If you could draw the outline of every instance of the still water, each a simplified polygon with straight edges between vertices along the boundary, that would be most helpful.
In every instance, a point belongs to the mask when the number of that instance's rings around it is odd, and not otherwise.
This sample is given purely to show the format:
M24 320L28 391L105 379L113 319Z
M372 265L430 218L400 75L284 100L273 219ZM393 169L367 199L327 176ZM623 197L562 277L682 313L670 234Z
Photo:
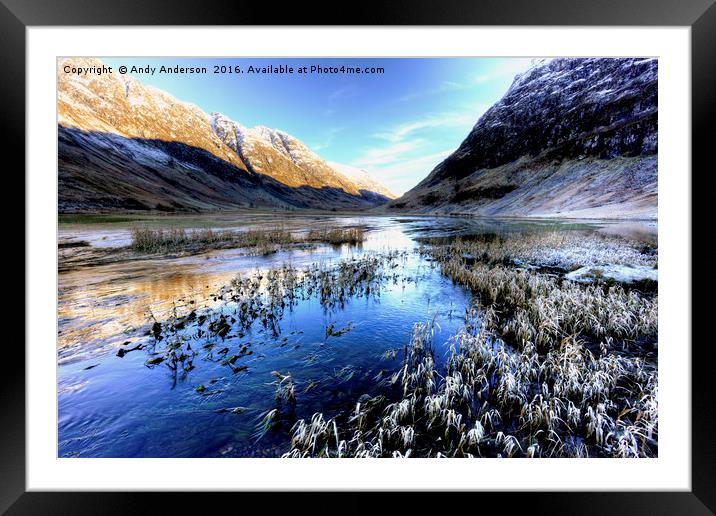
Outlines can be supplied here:
M479 233L574 228L571 223L550 221L503 221L476 219L387 217L257 217L186 219L185 226L246 229L277 226L293 231L361 225L369 231L366 241L360 246L329 246L283 251L263 257L247 256L243 250L216 251L188 257L130 261L61 272L58 283L58 457L276 457L289 450L289 430L295 421L321 411L328 416L351 410L362 395L391 394L384 379L401 367L401 350L409 342L413 324L435 320L436 361L446 356L450 336L459 329L472 296L440 275L438 269L415 253L420 237L470 235ZM314 295L305 295L282 311L275 328L269 329L257 322L240 331L233 327L226 335L209 338L190 325L177 336L193 353L190 368L173 369L166 362L150 363L160 345L151 330L156 321L165 327L171 318L192 313L211 318L224 313L230 318L237 308L216 295L234 279L262 276L270 269L285 266L301 270L314 264L327 271L344 261L367 256L380 256L397 251L402 254L383 269L392 276L369 294L362 292L335 306L326 306ZM129 244L131 223L61 225L59 241L85 240L95 247L121 247ZM291 375L296 387L295 403L276 399L273 371ZM596 231L625 232L634 228L620 224L594 222L587 226ZM270 431L260 432L262 416L274 408L280 413ZM636 228L649 234L654 228Z

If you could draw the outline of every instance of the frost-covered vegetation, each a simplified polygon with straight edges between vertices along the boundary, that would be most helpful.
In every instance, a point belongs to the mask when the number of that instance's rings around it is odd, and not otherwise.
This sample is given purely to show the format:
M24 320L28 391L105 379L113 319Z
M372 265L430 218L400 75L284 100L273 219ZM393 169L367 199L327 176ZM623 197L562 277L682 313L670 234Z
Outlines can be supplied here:
M432 250L442 259L458 255L489 264L517 265L528 264L539 267L551 267L571 270L586 266L610 264L653 267L657 266L657 248L629 240L591 232L587 233L579 231L550 231L548 232L520 233L509 235L484 235L470 239L458 239L451 241L443 239L433 239L437 246Z
M485 305L493 307L500 313L499 326L503 336L519 346L530 342L541 351L547 351L564 337L577 335L583 338L600 339L656 339L658 316L656 299L646 298L636 290L625 290L622 286L581 285L555 277L525 270L511 269L500 265L492 266L481 264L466 265L461 258L451 258L441 263L442 272L461 285L469 287Z
M310 421L300 420L294 426L290 450L285 457L323 456L328 457L515 457L577 457L600 456L631 457L654 456L657 452L657 378L655 368L639 357L628 357L607 346L593 354L574 336L564 337L545 353L541 353L529 342L517 349L505 344L495 327L497 316L495 310L474 308L463 331L453 337L445 371L436 369L431 324L417 324L402 367L388 379L399 391L392 399L382 395L360 399L352 412L327 418L321 413L314 414Z
M577 267L596 261L623 263L655 264L655 258L622 241L598 237L592 240L552 234L477 242L453 242L420 250L437 262L443 273L474 293L475 303L466 314L464 328L450 339L449 357L443 370L436 367L433 324L417 324L400 366L386 381L385 394L360 398L351 412L326 415L317 412L308 420L301 419L294 425L290 450L284 456L365 457L648 457L658 455L658 386L656 364L658 329L657 297L612 285L583 285L535 271L501 265L514 262L516 257L554 266Z
M255 440L283 432L286 442L285 457L650 457L658 455L658 298L656 292L597 280L589 284L566 280L566 271L598 262L655 267L657 249L621 239L594 235L549 233L517 235L432 241L411 252L366 253L332 264L313 264L299 269L288 264L237 278L215 295L222 307L154 323L151 330L155 341L146 364L151 367L164 363L176 374L187 374L194 368L199 346L214 360L236 373L247 371L241 360L253 353L250 343L231 353L223 340L249 332L254 323L278 339L281 319L301 301L317 300L325 311L339 310L354 298L378 298L386 286L421 281L407 266L415 258L472 294L461 329L448 337L436 335L434 321L414 323L411 339L400 348L387 348L380 359L391 364L374 377L371 389L355 393L349 387L353 372L349 364L320 381L347 392L342 406L296 418L296 407L318 384L286 371L273 371L270 380L275 392L256 422ZM364 233L340 235L328 230L302 236L303 240L358 242ZM256 236L255 243L289 241L292 236L277 231ZM326 338L341 338L351 327L326 326ZM241 415L243 407L230 407L224 411ZM196 238L222 238L213 234L198 234ZM254 237L244 234L245 243Z

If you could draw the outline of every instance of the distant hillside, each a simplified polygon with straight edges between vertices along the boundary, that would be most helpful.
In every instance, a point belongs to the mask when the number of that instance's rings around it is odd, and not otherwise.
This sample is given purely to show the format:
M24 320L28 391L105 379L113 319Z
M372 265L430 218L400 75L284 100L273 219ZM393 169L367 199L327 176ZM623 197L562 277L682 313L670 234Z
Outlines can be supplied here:
M567 58L540 61L515 78L507 93L481 117L457 150L442 162L413 189L385 206L387 210L491 215L635 218L657 218L657 60L625 58Z
M131 77L113 74L93 75L74 75L61 72L64 63L83 67L100 66L101 62L94 59L71 59L60 61L58 69L58 141L59 211L110 210L140 210L197 211L243 207L338 209L346 210L368 208L387 202L390 197L352 181L308 149L301 141L281 131L260 127L250 129L219 114L208 115L192 104L185 103L158 89L143 85Z
M383 198L394 199L398 197L387 188L376 181L366 170L343 164L332 162L328 162L331 167L352 181L364 195L368 195L372 194L377 195Z

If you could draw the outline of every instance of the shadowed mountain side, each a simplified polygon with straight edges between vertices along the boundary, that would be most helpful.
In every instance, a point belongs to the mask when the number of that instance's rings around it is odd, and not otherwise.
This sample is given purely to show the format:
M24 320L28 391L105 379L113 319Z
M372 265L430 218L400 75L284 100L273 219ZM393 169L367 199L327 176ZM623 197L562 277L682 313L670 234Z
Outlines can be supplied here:
M126 139L177 143L203 151L236 168L277 181L290 188L308 187L321 191L326 195L306 194L296 197L296 192L279 195L279 199L268 199L255 192L211 192L206 189L216 188L215 178L196 189L200 198L181 201L174 197L172 207L177 208L176 204L193 209L215 209L214 203L218 200L220 206L228 200L232 205L255 202L272 205L286 203L295 207L308 207L326 210L362 208L386 202L392 195L381 185L373 181L366 182L364 177L353 180L339 172L298 139L283 131L262 126L249 128L218 113L207 114L193 104L179 100L163 90L142 83L133 77L120 74L70 74L62 72L65 68L88 69L103 67L102 61L89 58L60 59L58 66L58 122L62 127L91 132L114 134ZM163 177L161 185L156 185L154 177L143 187L164 186L164 180L173 180L178 172L166 166L166 158L160 158L156 167L153 163L157 151L167 147L156 143L148 154L145 149L137 151L143 175L148 167L158 170ZM124 204L125 195L113 191L100 180L96 186L104 193L99 199L102 204ZM150 194L148 199L130 205L155 207L156 200ZM362 189L376 193L379 197L360 194ZM131 184L117 192L132 190L138 184ZM194 157L183 158L184 164L192 165ZM108 155L127 153L122 148L115 153L102 152ZM87 146L97 143L86 138ZM106 149L108 139L100 144ZM77 202L86 204L80 195ZM344 194L335 194L336 189L342 190ZM90 189L91 198L98 199ZM156 192L160 198L166 192ZM181 190L183 185L173 185ZM138 197L146 198L146 193Z
M127 138L111 133L83 130L58 126L58 198L60 212L144 210L175 211L207 211L238 208L323 209L331 208L349 210L368 208L375 205L374 192L362 192L360 196L349 194L339 188L289 187L270 177L245 170L223 160L203 149L177 142L169 142L156 139Z
M658 163L658 63L656 59L588 58L541 60L515 78L507 93L482 116L456 151L438 165L417 186L379 210L483 215L526 216L556 216L655 219L657 214Z

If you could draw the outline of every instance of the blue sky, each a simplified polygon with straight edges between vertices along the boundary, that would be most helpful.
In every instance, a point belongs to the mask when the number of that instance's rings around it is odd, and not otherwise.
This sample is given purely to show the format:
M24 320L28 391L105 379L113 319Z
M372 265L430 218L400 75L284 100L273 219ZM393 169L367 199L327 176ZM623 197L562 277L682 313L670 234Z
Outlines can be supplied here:
M210 73L203 75L132 74L143 83L163 89L180 100L193 103L208 113L219 112L246 126L262 125L284 131L301 140L324 159L363 168L397 194L401 194L415 185L459 145L484 111L504 94L515 75L529 66L530 58L440 58L346 59L264 58L250 59L204 58L102 58L104 62L115 67L124 66L206 66ZM383 74L212 74L214 64L241 68L286 65L295 68L314 65L326 67L384 67Z

